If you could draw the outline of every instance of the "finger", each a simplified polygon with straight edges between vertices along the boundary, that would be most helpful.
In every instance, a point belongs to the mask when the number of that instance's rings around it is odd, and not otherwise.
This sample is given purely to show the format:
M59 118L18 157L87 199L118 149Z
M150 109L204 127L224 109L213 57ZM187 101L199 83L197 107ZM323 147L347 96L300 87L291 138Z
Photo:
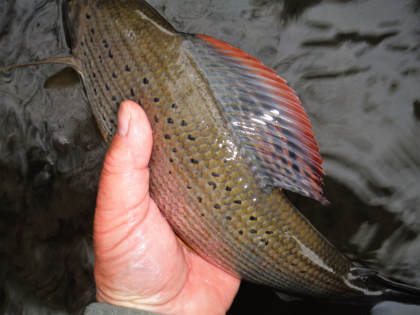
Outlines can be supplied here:
M152 134L149 122L144 112L139 105L131 101L126 101L121 104L118 119L118 131L113 140L109 150L106 155L100 181L97 202L97 207L95 215L95 233L105 232L118 226L130 226L135 223L131 220L140 220L145 213L141 213L142 205L146 209L150 198L148 194L149 172L148 167L152 146ZM136 214L136 218L131 218L130 209L138 208L140 211Z
M100 181L95 215L94 230L95 262L95 279L98 291L97 295L98 300L111 302L120 305L129 306L127 299L138 296L137 303L151 303L169 300L181 290L187 276L187 267L182 249L169 225L149 196L149 176L148 163L150 158L152 146L152 134L150 125L144 112L135 102L127 101L121 104L118 119L118 130L106 155Z

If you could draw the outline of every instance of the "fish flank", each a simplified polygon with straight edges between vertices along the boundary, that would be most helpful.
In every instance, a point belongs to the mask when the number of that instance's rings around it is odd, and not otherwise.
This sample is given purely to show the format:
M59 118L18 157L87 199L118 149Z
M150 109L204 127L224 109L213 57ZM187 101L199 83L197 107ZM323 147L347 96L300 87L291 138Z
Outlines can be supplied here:
M224 99L216 99L214 89L209 85L208 73L203 72L190 45L193 37L173 31L142 2L132 0L120 1L100 0L101 5L82 16L80 45L75 50L86 75L84 82L94 113L105 139L109 142L116 130L118 103L127 98L136 99L143 107L152 124L154 145L150 165L151 172L150 189L152 197L181 239L203 257L235 276L303 295L324 296L343 296L355 294L342 280L352 264L333 248L286 199L278 188L261 189L254 175L250 173L243 148L227 126L228 122L224 115ZM269 103L273 97L290 99L289 105L300 113L300 103L282 79L273 75L271 69L262 67L261 72L250 75L254 81L262 74L267 77L266 87L270 87L265 99ZM314 177L314 171L303 167L307 157L294 146L287 129L279 130L291 151L288 160L280 160L299 176ZM315 156L315 147L305 140L312 135L305 130L300 136L301 142ZM217 87L223 93L233 93L239 104L248 100L240 100L241 92L237 89L225 91L220 83ZM258 63L250 57L236 69L255 68ZM269 124L263 113L270 107L264 108L253 118ZM288 118L300 122L302 118L292 111ZM278 156L264 156L269 163ZM314 159L314 169L322 162ZM312 260L307 257L310 249L313 253ZM249 136L249 130L244 130L243 137ZM277 150L272 142L267 148ZM275 87L281 87L283 92L277 93ZM203 54L214 54L210 49ZM137 8L142 14L135 13Z

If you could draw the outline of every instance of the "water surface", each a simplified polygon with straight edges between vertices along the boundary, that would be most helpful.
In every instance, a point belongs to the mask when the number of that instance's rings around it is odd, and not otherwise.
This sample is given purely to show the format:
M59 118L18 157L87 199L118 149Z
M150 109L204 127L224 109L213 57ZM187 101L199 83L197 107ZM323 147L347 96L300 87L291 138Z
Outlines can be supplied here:
M293 195L289 196L318 229L345 254L357 261L398 279L420 286L420 115L420 0L361 0L357 1L285 0L149 0L178 29L185 32L208 34L241 48L276 70L298 93L310 117L325 163L325 193L331 204L325 208L318 203ZM0 74L0 207L0 243L1 311L7 314L39 313L44 314L60 314L79 310L95 298L92 272L91 227L98 176L105 149L93 119L81 83L76 83L61 89L44 89L45 80L60 70L62 66L44 66L17 70ZM55 0L2 0L0 4L0 66L69 53L61 22L61 9ZM244 310L261 314L383 314L393 311L403 315L420 311L391 304L380 305L376 310L354 305L319 304L280 301L270 289L244 284L229 314L243 314Z

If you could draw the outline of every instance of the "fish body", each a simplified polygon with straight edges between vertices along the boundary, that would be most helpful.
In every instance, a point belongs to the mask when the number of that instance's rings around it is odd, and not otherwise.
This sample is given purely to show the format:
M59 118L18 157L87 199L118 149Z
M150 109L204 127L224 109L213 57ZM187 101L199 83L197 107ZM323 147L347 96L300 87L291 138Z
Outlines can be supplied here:
M217 65L217 53L211 56L211 43L202 38L178 33L149 6L144 1L87 1L77 9L75 28L70 32L78 35L73 42L73 56L81 61L84 85L95 117L106 141L110 142L116 130L118 104L125 99L132 99L141 103L152 124L154 146L150 163L151 177L151 195L180 238L197 253L231 273L249 280L294 293L318 296L343 296L354 293L344 282L352 264L323 238L289 202L279 188L263 188L250 168L250 164L239 144L241 140L228 125L220 95L235 104L240 104L239 93L232 75L233 84L225 85L225 78L207 77L207 69L213 67L229 77L228 66ZM219 94L214 93L215 88L222 90ZM228 92L236 96L229 98Z
M192 249L207 260L234 275L290 294L322 298L377 297L390 292L386 286L366 282L372 273L356 267L318 232L285 197L281 189L288 189L324 202L321 186L323 172L318 148L308 119L297 97L281 78L257 60L236 48L208 36L179 33L144 0L72 0L66 2L66 23L72 49L72 58L67 60L80 73L95 118L106 143L110 142L117 129L117 111L122 100L129 99L136 101L143 107L152 125L154 146L150 162L150 193L178 236Z

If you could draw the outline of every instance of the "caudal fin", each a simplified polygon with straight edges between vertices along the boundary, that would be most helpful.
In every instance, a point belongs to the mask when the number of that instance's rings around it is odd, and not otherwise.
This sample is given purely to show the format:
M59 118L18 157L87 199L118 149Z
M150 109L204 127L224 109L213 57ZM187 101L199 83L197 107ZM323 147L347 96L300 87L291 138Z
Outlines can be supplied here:
M365 286L371 290L377 290L383 293L377 296L377 301L392 301L413 304L420 305L420 288L412 285L407 284L397 280L392 279L381 274L373 270L361 267L357 267L352 271L357 274L357 277L365 283Z

